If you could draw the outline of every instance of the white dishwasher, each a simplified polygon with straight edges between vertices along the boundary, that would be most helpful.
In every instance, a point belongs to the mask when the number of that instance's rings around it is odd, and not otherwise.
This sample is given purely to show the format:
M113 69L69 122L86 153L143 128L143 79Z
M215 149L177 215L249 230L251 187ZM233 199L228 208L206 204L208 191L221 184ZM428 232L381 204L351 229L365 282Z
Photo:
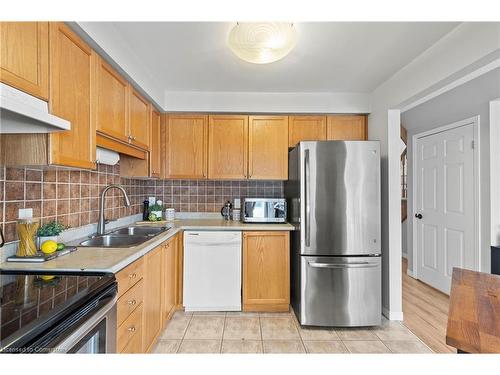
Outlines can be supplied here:
M240 231L184 231L184 264L183 287L183 302L186 311L241 311L241 260L242 238Z

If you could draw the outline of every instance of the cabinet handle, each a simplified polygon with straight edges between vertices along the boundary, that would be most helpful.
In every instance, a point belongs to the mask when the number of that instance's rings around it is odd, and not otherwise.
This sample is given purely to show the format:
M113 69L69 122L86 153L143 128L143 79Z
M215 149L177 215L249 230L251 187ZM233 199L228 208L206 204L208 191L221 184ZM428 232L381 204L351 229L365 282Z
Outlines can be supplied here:
M136 305L137 301L135 299L127 301L128 304L131 305Z
M137 274L135 273L131 274L129 274L129 278L136 278L137 276Z
M127 329L129 332L135 332L136 331L136 327L134 326L130 327Z

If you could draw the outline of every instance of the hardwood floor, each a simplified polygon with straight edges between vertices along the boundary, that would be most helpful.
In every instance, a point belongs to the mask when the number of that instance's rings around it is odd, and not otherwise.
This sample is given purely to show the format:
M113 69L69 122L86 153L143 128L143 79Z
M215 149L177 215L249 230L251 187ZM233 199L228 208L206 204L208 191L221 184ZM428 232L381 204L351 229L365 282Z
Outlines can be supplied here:
M402 274L403 286L403 309L404 319L403 324L408 328L436 353L454 353L457 351L445 343L446 330L448 314L449 297L441 292L407 275L407 261L404 257L402 261L403 276Z

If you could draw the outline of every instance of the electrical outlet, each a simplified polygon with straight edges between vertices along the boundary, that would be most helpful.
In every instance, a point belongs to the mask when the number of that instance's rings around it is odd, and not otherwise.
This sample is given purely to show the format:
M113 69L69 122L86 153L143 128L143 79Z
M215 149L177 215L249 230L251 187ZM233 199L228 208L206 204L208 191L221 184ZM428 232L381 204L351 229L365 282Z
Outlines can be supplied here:
M28 208L24 209L19 209L18 213L18 217L19 219L23 219L32 218L33 216L33 209L31 208Z

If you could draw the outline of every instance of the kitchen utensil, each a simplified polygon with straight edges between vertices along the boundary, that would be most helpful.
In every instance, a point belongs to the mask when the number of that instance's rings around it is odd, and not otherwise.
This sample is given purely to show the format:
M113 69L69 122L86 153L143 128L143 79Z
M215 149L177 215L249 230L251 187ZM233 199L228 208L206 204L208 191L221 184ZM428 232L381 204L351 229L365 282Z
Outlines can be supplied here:
M227 201L221 209L221 215L223 216L224 220L230 220L231 211L232 205L230 201Z

